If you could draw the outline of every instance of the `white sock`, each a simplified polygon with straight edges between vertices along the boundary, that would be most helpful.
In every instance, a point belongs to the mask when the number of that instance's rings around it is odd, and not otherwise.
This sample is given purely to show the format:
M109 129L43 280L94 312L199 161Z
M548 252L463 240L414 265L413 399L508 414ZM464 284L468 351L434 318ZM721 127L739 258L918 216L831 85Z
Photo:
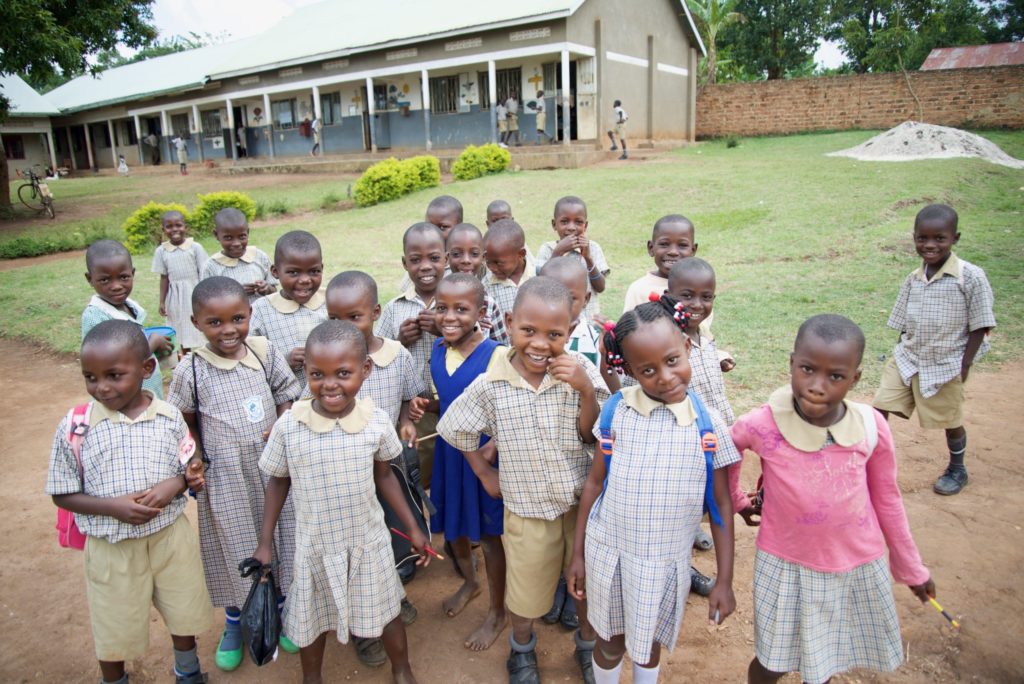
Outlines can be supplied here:
M621 659L617 665L610 669L605 669L600 666L595 659L593 662L593 672L595 684L618 684L623 663Z
M656 684L659 674L660 668L660 664L650 668L642 667L634 663L633 666L633 684Z

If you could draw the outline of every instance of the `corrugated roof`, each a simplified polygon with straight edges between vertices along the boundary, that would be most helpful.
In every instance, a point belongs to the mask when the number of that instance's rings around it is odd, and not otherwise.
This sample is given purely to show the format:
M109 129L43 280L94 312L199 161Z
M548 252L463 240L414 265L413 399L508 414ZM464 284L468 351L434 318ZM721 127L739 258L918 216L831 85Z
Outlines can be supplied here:
M259 38L224 61L210 75L214 79L323 58L340 56L383 44L424 38L436 34L455 33L496 24L518 24L546 17L569 16L584 0L473 0L435 0L425 1L395 0L374 0L370 3L353 0L326 0L299 9L262 34Z
M14 74L0 75L0 92L9 99L11 106L9 114L13 117L42 116L56 115L60 113L58 108L45 96L39 94L21 78Z
M1000 66L1024 64L1024 42L1013 42L971 46L944 48L936 48L931 51L919 70L935 70Z
M104 71L94 77L87 75L79 77L55 89L47 94L48 99L65 113L130 101L136 101L148 97L200 87L207 81L209 72L236 50L243 49L250 39L213 45L145 60Z

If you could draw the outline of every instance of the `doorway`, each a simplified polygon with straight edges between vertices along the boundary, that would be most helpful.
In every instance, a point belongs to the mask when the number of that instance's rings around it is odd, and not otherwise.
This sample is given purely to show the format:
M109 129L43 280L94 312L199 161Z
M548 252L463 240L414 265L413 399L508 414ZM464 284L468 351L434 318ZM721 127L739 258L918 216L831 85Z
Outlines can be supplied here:
M570 61L569 68L570 140L578 140L577 125L577 110L576 103L577 81L577 61ZM562 101L562 71L559 63L556 71L557 101L556 108L557 136L558 141L563 140L563 109L561 105Z
M232 115L235 126L234 130L230 132L230 139L234 141L234 152L237 158L246 158L249 154L250 133L247 124L247 105L239 105L232 108ZM225 150L227 154L227 146Z
M374 116L374 134L377 150L390 149L390 116L387 110L387 86L383 84L373 86L375 111ZM364 148L368 151L372 150L369 113L369 104L366 87L362 86L361 91L363 110Z

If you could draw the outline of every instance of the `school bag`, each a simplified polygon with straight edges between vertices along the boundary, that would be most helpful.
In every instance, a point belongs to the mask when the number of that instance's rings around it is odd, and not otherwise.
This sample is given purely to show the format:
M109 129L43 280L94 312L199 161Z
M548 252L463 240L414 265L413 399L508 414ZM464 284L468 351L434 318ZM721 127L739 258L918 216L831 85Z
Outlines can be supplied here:
M430 538L429 528L423 511L425 501L432 514L436 514L436 509L425 494L419 481L419 466L416 448L404 445L402 456L389 464L407 504L412 513L417 525L427 538ZM413 551L409 541L392 533L391 542L395 563L395 567L403 584L407 583L415 577L419 555ZM394 510L378 492L377 497L384 513L385 525L388 529L393 527L405 532L403 523Z
M704 512L708 514L712 522L720 527L723 523L714 497L713 480L713 460L718 444L711 419L703 403L692 390L688 390L687 394L697 415L696 424L701 437L701 443L704 455L707 475L704 496ZM607 486L615 437L612 430L612 421L616 408L622 398L621 391L612 395L603 406L599 418L599 449L604 458L606 469L606 476L602 488L602 495Z
M75 457L82 487L84 492L84 469L81 457L81 445L89 428L88 419L92 405L92 401L72 408L67 415L68 432L65 436ZM74 513L65 509L58 507L56 528L58 532L58 542L61 547L81 550L85 548L86 537L77 526Z

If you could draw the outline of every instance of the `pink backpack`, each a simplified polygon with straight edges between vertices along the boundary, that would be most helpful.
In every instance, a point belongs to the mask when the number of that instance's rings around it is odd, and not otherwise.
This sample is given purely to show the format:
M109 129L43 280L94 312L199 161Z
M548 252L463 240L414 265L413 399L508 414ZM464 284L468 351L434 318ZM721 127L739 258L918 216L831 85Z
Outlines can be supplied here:
M85 435L89 428L88 419L92 403L92 402L76 406L69 411L67 418L68 432L66 436L77 462L80 479L84 491L84 470L81 458L81 445ZM86 536L81 532L76 523L74 513L58 507L57 512L57 528L59 545L66 548L85 549Z

